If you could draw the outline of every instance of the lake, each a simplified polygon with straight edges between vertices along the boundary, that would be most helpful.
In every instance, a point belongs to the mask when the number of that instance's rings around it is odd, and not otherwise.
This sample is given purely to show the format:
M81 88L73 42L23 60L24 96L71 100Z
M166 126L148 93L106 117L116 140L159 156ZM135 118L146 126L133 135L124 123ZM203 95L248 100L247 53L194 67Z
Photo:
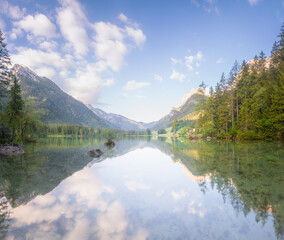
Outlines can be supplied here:
M95 139L47 138L25 146L25 154L20 156L0 156L0 238L9 239L104 239L219 239L257 239L284 239L284 142L263 142L189 141L185 139L149 138L125 138L115 140L116 146L110 150L104 147L103 140ZM91 158L85 153L94 148L101 148L105 154L99 158Z

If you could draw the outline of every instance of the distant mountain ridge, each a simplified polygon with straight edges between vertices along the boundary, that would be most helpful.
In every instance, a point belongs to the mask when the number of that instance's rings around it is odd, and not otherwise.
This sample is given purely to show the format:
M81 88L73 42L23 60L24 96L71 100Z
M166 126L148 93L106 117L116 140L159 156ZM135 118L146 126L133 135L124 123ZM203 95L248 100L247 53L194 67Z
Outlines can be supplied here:
M95 108L90 104L85 105L91 110L98 116L109 122L119 129L128 130L142 131L147 129L150 125L150 124L145 123L141 122L137 122L121 115L112 113L107 113L104 111L98 108Z
M108 113L89 104L85 104L77 100L63 91L51 80L45 77L41 77L27 67L21 65L15 64L12 69L12 72L18 77L22 90L22 95L26 98L35 98L39 109L45 111L41 118L42 121L47 124L75 124L95 127L120 129L121 130L127 130L144 131L148 128L156 130L169 126L173 120L174 116L179 120L188 120L192 119L196 105L204 96L200 95L197 88L191 89L188 93L183 96L181 104L179 108L173 108L170 113L158 121L149 123L139 122L130 119L121 115L112 113Z

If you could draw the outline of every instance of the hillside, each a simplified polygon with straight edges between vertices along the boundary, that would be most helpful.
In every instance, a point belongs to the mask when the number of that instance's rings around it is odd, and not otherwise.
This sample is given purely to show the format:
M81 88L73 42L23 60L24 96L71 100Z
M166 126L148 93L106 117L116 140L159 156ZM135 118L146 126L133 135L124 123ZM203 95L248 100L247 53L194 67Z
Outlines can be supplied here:
M199 93L197 88L193 88L195 89L191 89L187 94L186 93L182 99L182 102L179 108L172 108L171 112L156 122L152 128L154 130L159 130L159 129L168 127L173 122L175 116L177 121L182 120L184 121L195 120L197 119L196 114L198 117L198 113L195 112L196 107L199 102L207 96L202 95Z
M95 114L81 102L75 99L66 93L61 90L54 82L47 78L39 76L28 68L17 64L12 68L12 72L16 75L18 79L22 89L22 93L25 98L35 98L37 102L37 108L43 110L43 113L41 117L42 122L49 124L76 124L89 126L96 127L96 126L104 128L113 127L113 126L103 119L99 117Z

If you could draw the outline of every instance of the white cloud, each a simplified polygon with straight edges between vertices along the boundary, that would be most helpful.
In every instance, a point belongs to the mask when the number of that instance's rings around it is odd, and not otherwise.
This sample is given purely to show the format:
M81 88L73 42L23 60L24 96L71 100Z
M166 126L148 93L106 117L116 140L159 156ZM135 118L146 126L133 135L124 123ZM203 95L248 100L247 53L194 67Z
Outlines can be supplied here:
M173 70L171 75L170 78L170 79L175 80L179 80L177 81L183 82L185 78L185 75L174 70Z
M17 48L18 52L17 54L13 54L11 55L11 59L13 63L21 64L34 69L34 68L38 68L44 65L47 65L52 66L59 69L62 68L68 67L73 65L71 57L67 55L66 55L64 59L59 53L51 51L47 52L40 50L33 49L29 48L25 48L21 47L22 48Z
M130 27L126 27L126 32L128 35L128 36L132 38L138 47L141 47L146 40L146 37L141 29L135 29Z
M25 8L23 9L21 9L17 6L12 5L6 1L1 1L0 4L0 12L7 15L12 18L14 19L18 19L23 18L24 14L26 10Z
M175 65L182 62L181 61L181 60L174 58L170 58L171 61L173 65Z
M102 22L98 22L93 25L93 29L96 31L97 35L95 36L95 40L98 42L104 42L109 40L118 41L122 41L124 37L122 30L122 29L113 24L109 23L107 23L100 21Z
M17 22L13 22L15 26L24 30L36 36L51 38L57 36L56 32L56 28L55 26L45 15L41 14L38 14L34 16L29 15L25 17L21 20Z
M216 1L214 0L191 0L192 3L197 7L202 7L204 11L208 12L209 13L214 12L219 15L220 15L219 9L218 9L216 5Z
M58 45L57 42L53 41L44 41L39 44L39 48L46 50L54 50L57 46Z
M103 86L109 86L114 85L115 82L113 78L109 78L111 79L106 79L106 80L103 84Z
M57 22L60 28L60 30L64 38L71 44L75 51L78 56L87 54L88 50L89 41L87 33L85 29L86 22L86 18L82 10L81 5L77 1L73 0L59 0L62 7L57 9Z
M94 43L95 53L96 57L101 60L105 61L106 65L114 71L118 71L122 66L124 62L124 57L127 52L127 46L123 43L124 36L121 29L115 25L109 23L101 22L93 24L93 28L97 33L95 37L96 42Z
M252 6L258 3L259 0L248 0L249 4Z
M215 62L218 64L224 63L224 59L221 57Z
M21 29L19 28L12 28L12 29L9 36L10 36L11 39L14 40L23 35L23 33Z
M53 68L49 67L39 67L41 68L36 68L34 69L36 73L40 76L43 76L48 78L51 79L56 75L56 71Z
M100 91L103 85L103 82L100 76L96 70L96 66L87 65L87 67L82 69L78 69L77 68L76 73L74 78L70 78L65 80L65 86L67 90L68 93L77 99L82 101L85 103L90 103L94 102L98 99Z
M150 85L150 83L146 82L140 82L132 81L128 81L124 88L126 90L130 91L139 89Z
M163 77L157 74L154 74L154 79L161 82L163 81Z
M192 55L188 56L185 57L185 64L187 68L189 71L193 71L195 67L199 67L200 65L200 61L204 60L203 59L203 55L202 51L198 51L196 55Z
M123 13L121 13L118 15L118 19L125 23L129 22L128 21L127 15L126 17Z

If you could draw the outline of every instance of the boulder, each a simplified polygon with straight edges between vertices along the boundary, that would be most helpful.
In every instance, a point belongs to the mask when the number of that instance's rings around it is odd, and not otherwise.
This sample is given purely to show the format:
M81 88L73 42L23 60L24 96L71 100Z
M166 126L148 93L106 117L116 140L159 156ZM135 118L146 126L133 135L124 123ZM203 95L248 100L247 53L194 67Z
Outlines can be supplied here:
M0 147L0 153L7 155L15 155L24 154L24 150L19 147L15 146L5 146L5 145L2 147Z
M115 144L112 140L109 140L103 144L106 146L109 147L114 147L115 145Z
M103 156L103 152L99 149L93 149L87 152L87 154L91 157L97 158L101 156L102 154Z

